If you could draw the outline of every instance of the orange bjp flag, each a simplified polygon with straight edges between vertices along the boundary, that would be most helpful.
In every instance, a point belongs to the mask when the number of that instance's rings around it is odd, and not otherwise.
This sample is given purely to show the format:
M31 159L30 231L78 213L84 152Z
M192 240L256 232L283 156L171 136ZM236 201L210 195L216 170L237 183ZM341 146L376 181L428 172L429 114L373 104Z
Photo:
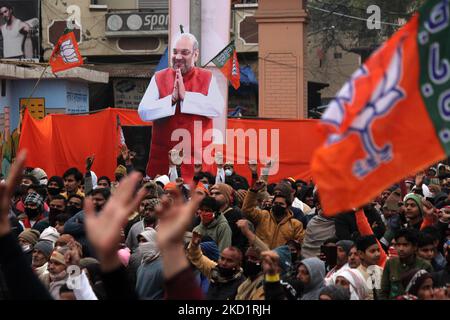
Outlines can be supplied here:
M237 54L234 42L230 42L227 46L212 59L212 61L220 70L231 83L233 87L237 90L240 86L240 74L239 63L237 58Z
M359 207L371 201L383 190L413 172L419 170L444 158L450 154L450 48L447 44L450 37L450 16L449 0L429 0L411 20L370 57L364 65L356 71L330 104L323 116L319 126L326 137L326 142L315 152L312 162L312 174L318 188L322 206L326 215L334 215L340 212Z
M83 64L83 60L79 50L75 35L73 31L69 31L71 32L64 33L59 39L55 47L54 48L51 56L49 62L53 73L59 72L79 66Z

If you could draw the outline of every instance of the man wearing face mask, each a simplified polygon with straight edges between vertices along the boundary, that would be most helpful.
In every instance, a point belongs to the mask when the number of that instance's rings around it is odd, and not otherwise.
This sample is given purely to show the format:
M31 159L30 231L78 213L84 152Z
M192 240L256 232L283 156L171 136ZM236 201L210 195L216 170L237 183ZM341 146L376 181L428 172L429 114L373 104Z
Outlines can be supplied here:
M73 236L82 246L83 253L85 253L85 256L92 256L93 252L89 243L86 237L84 221L85 221L85 214L84 210L82 210L69 219L64 225L64 232ZM96 213L100 212L106 203L109 198L111 194L110 190L102 188L93 190L90 195L92 199L93 204L95 208Z
M197 233L193 232L192 239L188 247L187 256L191 263L204 275L210 280L209 288L206 297L207 300L227 300L234 299L237 293L238 287L246 280L241 267L242 259L242 253L237 247L226 247L221 253L218 262L213 261L206 257L202 252L199 245L202 237Z
M219 209L220 209L219 205L215 199L211 197L207 196L201 201L198 212L201 220L201 223L193 229L193 232L199 234L203 236L207 236L217 243L220 252L232 244L232 232L227 220L226 219L223 214L220 213Z
M264 189L265 185L265 181L257 181L253 187L249 191L244 201L242 209L243 215L256 226L256 235L272 249L283 245L292 239L301 242L303 241L304 233L303 224L293 217L293 213L288 208L292 202L292 196L290 192L280 192L275 195L271 211L258 209L256 206L257 198L257 193Z
M260 251L252 247L249 247L246 252L243 266L243 270L244 274L247 278L239 287L235 299L238 300L265 300L264 289L264 274L262 268L261 254Z
M36 223L44 219L45 219L44 214L44 200L41 195L35 192L30 192L26 197L24 203L24 210L26 217L22 222L25 229L31 228L35 228Z
M40 279L49 291L53 298L59 300L59 289L67 282L68 276L66 271L67 267L67 263L64 256L68 249L67 247L58 247L52 251L47 267L47 272L43 273L40 277Z
M32 256L34 245L38 242L40 234L38 230L29 229L20 233L18 237L18 241L26 258L26 259L30 266L31 266L32 260Z
M66 207L66 213L70 214L71 218L73 216L82 210L84 202L84 197L81 196L77 194L76 194L69 196Z
M18 187L16 192L19 197L18 201L15 203L14 207L14 211L15 211L17 215L19 215L24 212L24 203L25 199L28 194L28 188L34 185L39 185L39 181L32 175L28 174L27 175L23 175L21 183Z
M37 223L36 224L34 228L42 233L43 230L49 227L49 226L54 227L56 226L56 216L60 214L65 213L66 207L66 198L61 195L57 194L59 195L54 196L50 202L49 205L50 209L49 212L48 217L42 220Z
M31 173L32 175L36 177L36 178L39 182L40 185L47 186L48 182L47 174L46 173L43 169L39 168L34 168Z
M233 163L228 162L223 166L225 177L225 183L229 185L235 190L243 189L246 190L250 187L246 178L237 174L234 169Z
M47 187L48 199L48 203L56 196L63 192L64 184L64 182L62 178L58 176L53 176L48 180Z
M218 183L211 187L210 192L211 197L215 199L219 206L219 211L225 218L227 220L232 232L232 238L231 245L239 248L243 253L248 246L248 242L246 238L236 224L237 221L243 218L241 210L233 205L235 193L231 186L227 184L222 183Z

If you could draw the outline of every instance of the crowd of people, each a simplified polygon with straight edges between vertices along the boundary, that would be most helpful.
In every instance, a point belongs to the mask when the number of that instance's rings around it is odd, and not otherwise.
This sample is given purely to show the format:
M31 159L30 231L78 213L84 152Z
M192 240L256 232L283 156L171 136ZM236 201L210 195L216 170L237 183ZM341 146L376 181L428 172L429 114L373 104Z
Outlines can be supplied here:
M114 181L105 176L98 177L91 170L95 158L88 156L84 172L71 167L61 176L48 177L43 169L24 167L26 152L19 153L6 180L0 184L0 299L91 300L121 299L126 300L148 299L267 300L450 300L450 167L438 164L385 190L372 202L360 208L331 217L323 213L320 203L320 191L313 183L287 177L276 183L267 183L267 176L258 176L257 164L250 163L251 181L238 174L231 163L217 163L217 172L202 172L202 165L195 165L194 181L183 181L178 166L171 162L166 174L151 178L134 169L130 152L125 149L119 159Z

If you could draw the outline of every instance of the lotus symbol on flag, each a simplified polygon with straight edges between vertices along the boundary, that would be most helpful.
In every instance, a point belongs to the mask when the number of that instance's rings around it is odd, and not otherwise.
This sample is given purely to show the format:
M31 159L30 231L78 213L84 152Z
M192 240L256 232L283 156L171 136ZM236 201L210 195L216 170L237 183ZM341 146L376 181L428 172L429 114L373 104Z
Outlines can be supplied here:
M393 156L392 149L392 143L388 142L384 145L380 147L375 143L372 131L372 124L379 118L386 116L397 104L401 100L405 97L405 93L399 86L402 74L402 66L403 52L402 47L403 41L401 41L392 57L388 67L377 85L368 102L362 107L349 126L344 132L338 132L346 117L346 104L350 104L354 101L355 85L358 79L369 76L369 72L364 66L357 70L348 83L346 83L336 97L330 104L322 119L325 123L330 124L338 131L329 136L327 143L329 145L337 143L345 139L351 134L355 133L359 135L363 148L367 155L364 159L357 160L353 165L353 175L359 179L362 179L376 169L381 163L391 161Z
M237 70L236 61L233 57L233 63L232 72L232 76L236 76L237 74Z
M61 56L65 63L75 63L79 62L79 60L73 44L71 40L72 39L69 39L61 43L60 52Z

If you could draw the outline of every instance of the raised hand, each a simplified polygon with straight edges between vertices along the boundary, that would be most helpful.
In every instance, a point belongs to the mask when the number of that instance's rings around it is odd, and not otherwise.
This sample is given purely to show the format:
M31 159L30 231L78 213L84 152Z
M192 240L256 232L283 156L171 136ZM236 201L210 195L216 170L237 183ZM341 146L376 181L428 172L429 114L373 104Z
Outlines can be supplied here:
M192 235L192 237L191 241L192 245L197 246L199 246L200 243L202 238L201 234L200 234L197 232L193 232Z
M86 158L86 172L89 172L90 171L92 166L95 159L95 155L91 155Z
M136 187L142 178L140 173L135 172L124 178L116 189L115 193L111 196L102 210L96 215L93 203L90 198L86 198L84 207L85 215L85 225L88 238L90 242L93 246L101 261L104 270L111 270L119 265L117 256L117 252L121 238L121 230L127 222L129 216L137 207L146 194L145 188L141 188L136 196L134 194Z
M251 172L253 173L257 173L257 162L255 160L251 160L248 162L248 166Z
M15 161L12 165L7 179L5 183L0 184L0 237L8 234L11 230L8 214L9 214L11 199L17 186L20 184L24 168L24 164L26 159L26 150L22 150L17 156Z
M424 182L425 177L425 175L426 177L425 172L420 172L416 174L415 181L415 185L419 188L421 188Z
M81 258L80 251L81 253L81 245L77 242L73 240L69 240L71 241L66 245L70 248L69 249L64 255L65 260L67 265L79 265L79 262Z
M427 200L423 199L422 200L424 214L424 218L426 219L433 220L437 220L438 216L435 208L431 202Z
M178 245L183 242L184 234L190 225L201 200L198 197L190 199L192 200L182 205L170 204L168 200L163 200L161 208L156 213L159 218L157 238L158 244L161 250L169 247L173 245Z
M281 269L279 265L280 256L274 251L265 251L261 253L262 259L262 267L265 274L272 275L279 274Z
M262 190L266 187L266 182L263 180L258 180L258 182L257 180L253 186L252 185L251 191L256 192L258 192Z
M249 225L249 221L245 219L241 219L236 222L237 227L239 228L241 232L248 240L252 242L253 241L255 236L253 232L250 229Z

